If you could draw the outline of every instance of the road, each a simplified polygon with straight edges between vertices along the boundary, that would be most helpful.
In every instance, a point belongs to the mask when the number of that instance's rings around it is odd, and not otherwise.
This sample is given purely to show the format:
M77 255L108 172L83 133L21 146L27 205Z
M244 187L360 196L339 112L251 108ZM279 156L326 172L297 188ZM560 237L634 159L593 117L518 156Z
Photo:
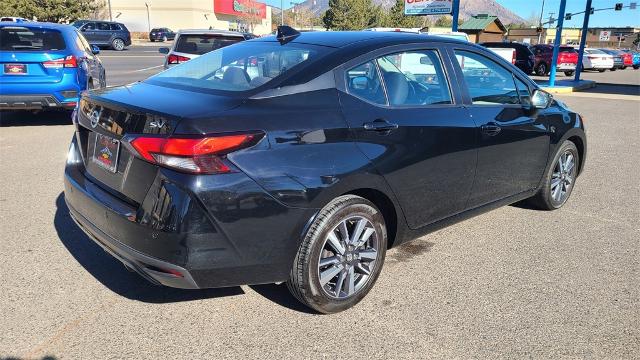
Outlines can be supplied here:
M0 341L0 357L89 359L94 358L234 358L287 359L312 358L583 358L636 359L640 357L640 186L640 142L640 97L635 86L605 86L575 95L556 96L586 117L589 144L587 165L567 206L556 212L543 212L515 206L505 207L445 229L390 251L379 281L362 303L345 313L325 316L310 313L289 295L284 285L245 286L227 289L187 291L152 286L126 269L91 242L71 221L62 194L62 173L68 144L73 132L67 114L2 114L0 133L0 273L0 315L3 331ZM129 50L138 57L110 57L113 52L103 51L103 60L108 65L109 83L142 79L147 70L131 73L161 62L145 50ZM640 75L640 70L604 74L624 78Z
M157 51L162 46L171 46L167 44L159 46L136 46L128 47L125 51L102 50L99 56L107 72L107 82L108 86L120 85L142 80L154 74L163 70L164 56Z

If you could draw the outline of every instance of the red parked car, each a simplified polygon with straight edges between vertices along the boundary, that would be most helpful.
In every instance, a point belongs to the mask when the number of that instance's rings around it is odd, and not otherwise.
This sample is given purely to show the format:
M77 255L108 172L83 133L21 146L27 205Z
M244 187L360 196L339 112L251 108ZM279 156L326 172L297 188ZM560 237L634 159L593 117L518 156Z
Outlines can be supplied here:
M553 45L542 44L539 44L531 47L531 49L534 54L535 58L534 70L535 74L541 76L546 75L550 72L553 53ZM577 65L578 59L578 53L573 47L560 45L557 63L557 71L561 71L565 73L565 75L569 76L573 75Z
M633 65L633 55L630 53L620 50L618 50L619 54L622 56L624 68L623 66L623 70L624 69L627 67L632 67Z

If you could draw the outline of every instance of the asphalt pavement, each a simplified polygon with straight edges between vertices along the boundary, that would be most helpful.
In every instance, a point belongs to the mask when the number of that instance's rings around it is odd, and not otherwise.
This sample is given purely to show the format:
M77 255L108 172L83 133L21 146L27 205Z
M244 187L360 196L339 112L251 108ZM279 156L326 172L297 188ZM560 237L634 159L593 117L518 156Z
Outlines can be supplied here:
M315 315L299 305L281 284L189 291L153 286L127 270L88 239L70 219L63 199L62 175L68 144L73 132L67 113L2 113L0 120L0 280L0 357L85 359L98 358L173 358L178 359L223 358L297 359L304 358L547 358L640 359L640 170L640 94L640 71L625 70L606 74L609 83L631 82L637 86L606 85L579 94L556 96L585 116L588 136L588 156L585 170L565 208L549 213L511 205L447 228L390 251L381 276L371 293L355 308L336 315ZM147 47L121 53L102 51L110 85L141 80L158 69L142 70L162 63Z

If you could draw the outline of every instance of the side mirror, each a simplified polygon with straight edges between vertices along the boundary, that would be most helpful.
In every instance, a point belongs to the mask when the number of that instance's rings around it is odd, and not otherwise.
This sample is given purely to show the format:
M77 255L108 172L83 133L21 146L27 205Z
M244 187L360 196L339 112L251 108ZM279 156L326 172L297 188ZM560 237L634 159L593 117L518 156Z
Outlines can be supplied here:
M96 45L91 45L91 48L92 54L96 55L100 53L100 48Z
M539 89L535 89L531 98L531 104L536 108L540 109L544 109L548 108L551 104L553 98L551 94Z
M368 87L369 83L369 79L365 76L357 76L359 77L354 77L351 81L351 85L354 90L366 90Z
M169 52L169 48L167 47L162 47L158 49L158 52L162 54L168 54Z

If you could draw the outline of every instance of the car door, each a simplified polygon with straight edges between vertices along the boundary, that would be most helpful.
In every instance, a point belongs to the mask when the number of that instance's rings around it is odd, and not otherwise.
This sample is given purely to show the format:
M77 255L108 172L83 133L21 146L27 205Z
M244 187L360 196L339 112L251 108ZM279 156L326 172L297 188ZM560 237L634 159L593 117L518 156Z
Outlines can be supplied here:
M97 55L94 55L90 44L84 39L82 35L78 31L76 39L76 44L79 49L84 52L82 59L86 65L87 71L87 77L86 81L90 78L94 79L93 82L94 87L101 87L104 83L105 79L102 78L102 65L100 60Z
M110 44L111 42L111 38L114 31L111 30L111 26L110 23L102 22L97 22L96 25L96 30L97 36L96 34L97 41L101 44Z
M451 71L450 64L439 48L422 45L404 45L380 50L352 61L344 65L338 78L343 82L340 97L342 109L359 148L370 160L390 185L400 204L410 227L417 228L463 211L472 186L476 164L475 126L461 102L455 79L450 80Z
M511 67L490 54L469 47L453 49L456 69L461 88L465 94L465 103L477 126L477 137L479 146L476 178L469 200L468 207L472 208L537 188L547 163L550 143L550 135L546 118L530 105L530 86Z
M96 30L96 23L92 22L88 22L83 25L80 30L87 41L91 44L98 44L99 42L98 38L99 40L98 34Z

